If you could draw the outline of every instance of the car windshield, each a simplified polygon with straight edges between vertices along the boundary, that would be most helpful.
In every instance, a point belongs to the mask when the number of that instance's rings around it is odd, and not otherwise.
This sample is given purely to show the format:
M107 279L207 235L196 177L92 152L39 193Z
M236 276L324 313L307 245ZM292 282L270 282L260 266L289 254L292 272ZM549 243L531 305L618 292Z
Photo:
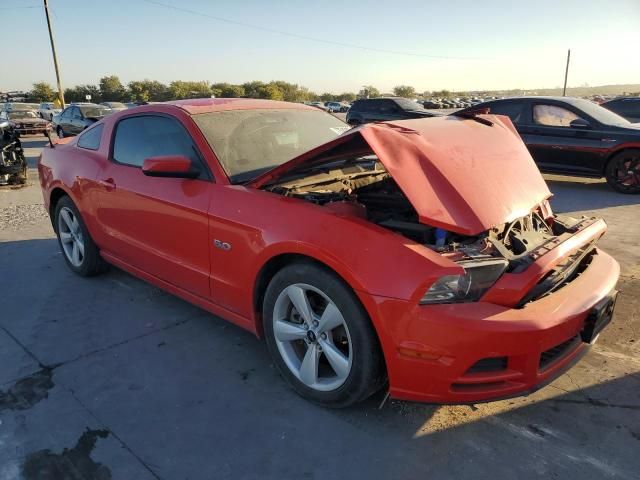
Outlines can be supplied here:
M237 110L205 113L192 116L211 146L232 183L244 183L273 168L311 149L329 141L350 128L346 124L334 116L321 111L292 109L262 109L258 110Z
M422 110L424 107L416 102L413 101L405 98L394 98L394 101L404 110Z
M38 116L32 111L20 111L16 112L9 112L8 115L10 119L31 118L38 118Z
M108 114L110 109L106 107L85 106L81 106L77 108L79 108L85 117L100 117L104 116Z
M589 100L581 99L576 99L574 105L599 122L608 125L626 125L630 123L629 121L617 114Z

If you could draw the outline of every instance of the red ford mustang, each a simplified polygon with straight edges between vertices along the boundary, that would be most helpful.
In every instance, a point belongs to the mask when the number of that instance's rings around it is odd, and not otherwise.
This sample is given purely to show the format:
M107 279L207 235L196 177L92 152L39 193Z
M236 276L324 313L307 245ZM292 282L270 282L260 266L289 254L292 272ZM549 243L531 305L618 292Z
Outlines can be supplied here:
M602 219L555 216L547 203L551 194L508 117L485 115L462 117L451 116L373 124L351 129L330 114L299 104L241 99L199 99L144 106L110 115L77 136L44 149L38 165L43 195L68 266L80 275L95 275L110 263L263 337L280 372L299 394L317 403L336 407L354 404L387 385L393 398L432 402L473 402L524 394L550 381L576 361L612 317L619 264L595 245L607 227Z

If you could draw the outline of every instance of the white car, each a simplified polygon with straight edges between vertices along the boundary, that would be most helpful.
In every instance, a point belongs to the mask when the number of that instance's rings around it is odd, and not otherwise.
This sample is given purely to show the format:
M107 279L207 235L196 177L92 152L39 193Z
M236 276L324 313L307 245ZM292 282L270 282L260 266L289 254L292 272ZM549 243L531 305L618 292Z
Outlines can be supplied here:
M338 102L329 102L325 103L325 105L330 112L334 113L335 112L345 112L349 109L349 105L347 104L342 103Z
M37 110L38 115L43 119L51 121L54 115L60 114L62 110L55 107L54 103L50 102L45 102L40 104Z

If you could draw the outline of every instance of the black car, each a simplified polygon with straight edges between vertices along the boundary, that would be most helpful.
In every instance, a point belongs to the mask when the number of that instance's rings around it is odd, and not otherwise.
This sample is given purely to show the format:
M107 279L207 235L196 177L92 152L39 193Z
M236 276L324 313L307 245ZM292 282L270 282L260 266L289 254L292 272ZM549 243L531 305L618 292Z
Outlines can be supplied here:
M509 116L540 170L544 172L598 178L605 177L610 186L621 193L640 193L640 125L632 123L618 115L588 100L569 97L521 97L489 101L468 108L458 113L469 114L488 108L490 113Z
M66 136L72 136L78 134L88 127L113 111L105 106L99 105L84 104L82 105L72 105L66 108L58 115L54 117L53 121L56 127L55 129L58 137L62 138Z
M640 122L640 97L621 97L602 103L601 106L608 109L621 116L633 123Z
M399 97L364 99L356 100L347 113L346 118L347 123L353 126L370 122L430 117L434 116L434 114L426 111L422 105L408 99Z

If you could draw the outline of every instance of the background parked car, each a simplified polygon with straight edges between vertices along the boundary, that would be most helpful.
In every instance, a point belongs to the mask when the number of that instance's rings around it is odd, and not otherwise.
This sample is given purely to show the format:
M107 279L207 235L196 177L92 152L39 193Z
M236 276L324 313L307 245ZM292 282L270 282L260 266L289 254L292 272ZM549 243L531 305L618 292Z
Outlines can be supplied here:
M640 193L640 125L636 125L609 110L589 100L569 97L520 97L486 102L462 111L468 113L487 107L491 113L509 116L541 171L546 172L598 178L605 177L610 186L621 193Z
M81 132L86 128L102 118L113 112L111 110L101 105L91 104L79 104L67 107L60 115L54 116L54 122L57 135L61 138L68 136L76 135Z
M637 123L640 122L640 97L621 97L602 103L601 106L608 109L621 116L633 123Z
M46 120L51 121L54 115L61 113L62 109L55 107L54 103L50 102L45 102L40 104L37 111L40 117Z
M326 106L329 112L345 112L351 107L347 104L346 104L339 102L326 102L324 105Z
M383 98L365 99L357 100L351 107L347 113L346 120L350 125L357 125L377 121L382 121L430 117L434 116L434 114L426 111L422 105L418 103L402 97L391 97L387 98Z
M123 103L119 102L103 102L99 104L110 109L115 112L116 111L120 111L125 110L129 107Z
M22 135L35 134L45 134L46 131L51 129L51 124L50 122L39 117L35 111L31 110L15 110L13 111L6 111L0 112L0 121L4 120L8 120L13 128Z

